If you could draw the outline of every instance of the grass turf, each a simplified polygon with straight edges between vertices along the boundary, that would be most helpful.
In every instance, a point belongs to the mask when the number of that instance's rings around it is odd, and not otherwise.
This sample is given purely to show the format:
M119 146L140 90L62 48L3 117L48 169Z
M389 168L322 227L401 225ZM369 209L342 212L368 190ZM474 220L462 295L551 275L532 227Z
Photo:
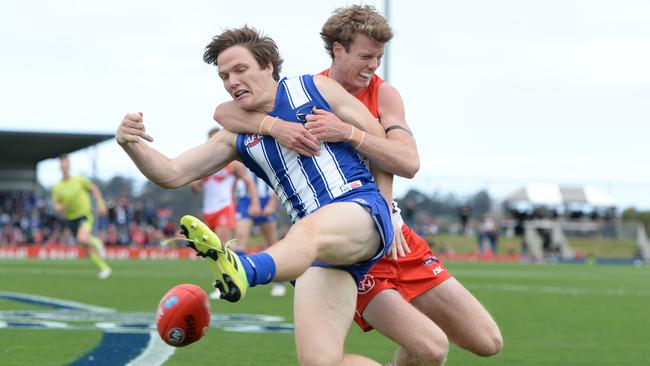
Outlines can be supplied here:
M650 300L650 267L591 265L513 264L446 262L446 266L492 313L502 330L505 346L501 354L484 359L451 345L447 365L633 365L650 364L648 332L650 328ZM96 279L96 270L89 261L0 260L0 290L25 293L75 301L125 311L144 311L153 313L161 296L170 288L179 283L194 283L209 291L211 278L207 265L198 261L115 261L111 263L114 269L113 276L104 282ZM222 365L296 365L292 333L235 333L211 328L205 338L189 347L178 349L165 365L217 364ZM102 336L100 330L45 330L0 328L0 365L60 365L70 363L93 348ZM237 304L212 301L213 313L247 313L283 316L286 322L292 322L292 290L284 298L269 297L270 286L253 288L248 296ZM390 360L397 346L376 332L363 334L353 325L345 348L350 352L364 354L384 363ZM0 299L0 310L34 309L38 307Z

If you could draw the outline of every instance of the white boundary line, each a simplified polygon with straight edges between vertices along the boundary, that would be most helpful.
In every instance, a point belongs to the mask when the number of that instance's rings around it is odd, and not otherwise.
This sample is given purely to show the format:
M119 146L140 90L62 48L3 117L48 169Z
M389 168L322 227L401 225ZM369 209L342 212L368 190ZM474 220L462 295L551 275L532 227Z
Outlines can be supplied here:
M161 339L156 331L149 332L150 339L146 347L139 356L129 362L126 366L159 366L165 363L175 352L175 348L164 343Z

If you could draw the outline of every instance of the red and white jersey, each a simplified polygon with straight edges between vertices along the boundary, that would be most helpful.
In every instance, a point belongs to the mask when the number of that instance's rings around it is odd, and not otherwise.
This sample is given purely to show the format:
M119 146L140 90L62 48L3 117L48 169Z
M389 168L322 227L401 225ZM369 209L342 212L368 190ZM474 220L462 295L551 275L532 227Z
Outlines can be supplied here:
M203 196L203 214L210 214L221 210L230 205L234 205L234 186L237 180L233 172L233 168L231 164L226 166L226 167L210 176L207 177L202 180Z

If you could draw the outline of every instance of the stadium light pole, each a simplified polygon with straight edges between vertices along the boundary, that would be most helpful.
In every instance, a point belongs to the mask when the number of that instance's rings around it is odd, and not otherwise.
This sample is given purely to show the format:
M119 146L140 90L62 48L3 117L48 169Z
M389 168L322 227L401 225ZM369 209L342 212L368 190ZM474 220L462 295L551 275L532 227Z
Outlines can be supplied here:
M388 84L389 78L390 52L389 54L390 46L390 42L386 45L383 60L383 78ZM390 0L384 0L384 14L390 25Z

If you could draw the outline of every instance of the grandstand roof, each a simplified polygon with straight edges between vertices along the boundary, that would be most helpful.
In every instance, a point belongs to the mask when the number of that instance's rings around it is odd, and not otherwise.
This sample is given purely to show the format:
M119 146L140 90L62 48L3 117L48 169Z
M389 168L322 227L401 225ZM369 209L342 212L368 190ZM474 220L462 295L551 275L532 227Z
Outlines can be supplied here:
M86 134L43 132L7 131L0 131L0 156L2 156L2 160L7 160L16 165L29 164L35 164L43 160L60 156L61 154L70 153L93 145L106 140L113 138L114 134Z
M571 204L587 204L596 207L612 207L616 205L616 200L608 194L593 187L577 186L561 186L554 184L531 183L513 192L505 198L505 202L515 203L516 202L523 202L539 206L555 206Z

